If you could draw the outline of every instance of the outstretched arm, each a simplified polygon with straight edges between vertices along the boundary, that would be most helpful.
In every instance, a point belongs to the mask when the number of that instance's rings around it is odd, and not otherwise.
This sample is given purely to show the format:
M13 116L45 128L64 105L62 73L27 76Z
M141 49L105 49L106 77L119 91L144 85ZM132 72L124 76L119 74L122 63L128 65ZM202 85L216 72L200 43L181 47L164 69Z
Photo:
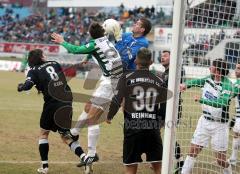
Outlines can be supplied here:
M186 88L197 87L203 87L205 83L207 78L202 78L200 79L195 79L189 80L185 82Z
M63 36L60 36L62 35L55 33L53 33L51 34L52 40L50 40L56 43L61 44L66 41L64 40Z
M50 36L52 37L52 41L56 43L61 44L69 53L78 54L88 54L95 50L95 46L94 42L91 42L85 45L81 45L81 46L74 45L69 43L64 40L63 36L59 35L61 34L54 33Z
M195 79L189 80L184 83L180 84L180 92L184 92L187 88L196 87L202 87L204 84L206 80L205 78L201 79Z

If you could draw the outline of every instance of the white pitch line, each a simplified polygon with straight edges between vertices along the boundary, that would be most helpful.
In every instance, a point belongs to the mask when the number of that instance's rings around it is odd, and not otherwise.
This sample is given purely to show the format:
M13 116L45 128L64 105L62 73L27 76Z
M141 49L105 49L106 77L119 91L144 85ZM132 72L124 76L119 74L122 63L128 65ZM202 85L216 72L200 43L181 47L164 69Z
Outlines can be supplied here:
M31 164L40 163L40 161L0 161L0 164ZM80 162L72 161L49 161L50 164L77 164ZM96 163L103 164L123 164L120 162L104 161L100 161Z

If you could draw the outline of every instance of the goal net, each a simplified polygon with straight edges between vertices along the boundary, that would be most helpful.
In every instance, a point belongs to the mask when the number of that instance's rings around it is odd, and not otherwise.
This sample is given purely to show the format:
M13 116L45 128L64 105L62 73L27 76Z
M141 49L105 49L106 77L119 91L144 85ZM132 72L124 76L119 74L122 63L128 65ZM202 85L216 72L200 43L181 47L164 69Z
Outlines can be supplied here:
M184 50L182 55L183 59L183 68L184 72L182 79L184 81L190 80L196 78L203 78L210 75L209 67L214 60L221 58L227 61L227 66L231 72L228 77L233 83L236 80L234 70L237 62L240 57L240 28L239 30L240 22L239 12L240 0L187 0L187 5L185 17L185 22L184 33L182 33ZM181 154L178 154L185 160L187 155L189 152L192 139L197 126L198 121L203 114L203 107L199 102L195 102L195 96L202 97L203 90L198 87L191 87L181 94L182 101L180 104L182 108L180 120L176 127L175 141L177 141L181 148ZM210 139L207 147L203 149L196 158L196 161L193 168L192 173L196 174L205 173L211 174L216 173L223 173L223 168L218 165L216 159L216 155ZM227 142L228 143L227 158L230 156L232 149L232 131L230 130ZM231 119L235 113L235 104L232 99L228 113ZM178 159L177 161L173 152L172 157L174 164L174 170L176 170ZM239 173L240 169L240 165L236 167L232 167L234 173Z

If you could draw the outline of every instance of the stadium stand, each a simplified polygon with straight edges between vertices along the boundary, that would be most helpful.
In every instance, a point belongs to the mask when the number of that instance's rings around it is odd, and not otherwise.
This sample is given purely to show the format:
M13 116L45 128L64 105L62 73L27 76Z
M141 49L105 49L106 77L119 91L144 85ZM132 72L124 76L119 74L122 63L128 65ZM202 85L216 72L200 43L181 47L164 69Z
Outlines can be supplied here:
M46 15L41 15L34 13L30 7L17 7L10 5L0 8L0 40L6 41L17 42L44 43L51 43L48 33L55 32L63 34L66 41L76 44L82 43L83 45L86 41L87 36L87 30L92 20L103 21L108 18L114 18L123 22L123 28L129 27L133 24L136 19L140 17L145 16L151 19L154 24L160 21L165 21L164 15L164 11L156 11L154 6L150 8L148 7L144 8L140 7L132 9L126 9L123 5L119 7L114 8L110 8L96 9L89 13L89 10L84 8L80 9L64 8L48 8ZM165 22L168 23L169 21Z

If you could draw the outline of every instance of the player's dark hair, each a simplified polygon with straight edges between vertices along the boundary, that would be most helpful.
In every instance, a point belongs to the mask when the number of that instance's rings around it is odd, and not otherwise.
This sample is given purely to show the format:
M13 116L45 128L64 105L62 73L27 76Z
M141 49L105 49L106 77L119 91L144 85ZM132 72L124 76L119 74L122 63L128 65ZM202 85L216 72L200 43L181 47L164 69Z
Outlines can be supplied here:
M96 22L92 22L89 28L89 32L92 38L95 39L99 38L104 36L105 31L103 27L98 23Z
M142 24L142 28L144 28L145 29L143 35L145 36L146 35L151 31L152 25L150 21L151 20L146 19L148 18L143 17L138 20L140 20Z
M137 61L141 66L143 68L148 68L151 63L152 55L151 51L148 49L143 47L141 48L140 49L137 54Z
M28 63L30 67L31 67L42 64L44 61L42 60L43 56L43 51L40 49L33 49L35 50L31 50L28 55Z
M226 61L220 58L219 59L215 59L212 64L215 68L216 66L217 71L219 71L221 75L226 76L228 75L229 71Z
M165 52L169 53L170 56L171 52L168 50L163 50L162 53L167 53Z
M163 50L162 53L169 53L169 57L171 52L168 50ZM159 56L158 59L159 62L161 62L161 56Z

